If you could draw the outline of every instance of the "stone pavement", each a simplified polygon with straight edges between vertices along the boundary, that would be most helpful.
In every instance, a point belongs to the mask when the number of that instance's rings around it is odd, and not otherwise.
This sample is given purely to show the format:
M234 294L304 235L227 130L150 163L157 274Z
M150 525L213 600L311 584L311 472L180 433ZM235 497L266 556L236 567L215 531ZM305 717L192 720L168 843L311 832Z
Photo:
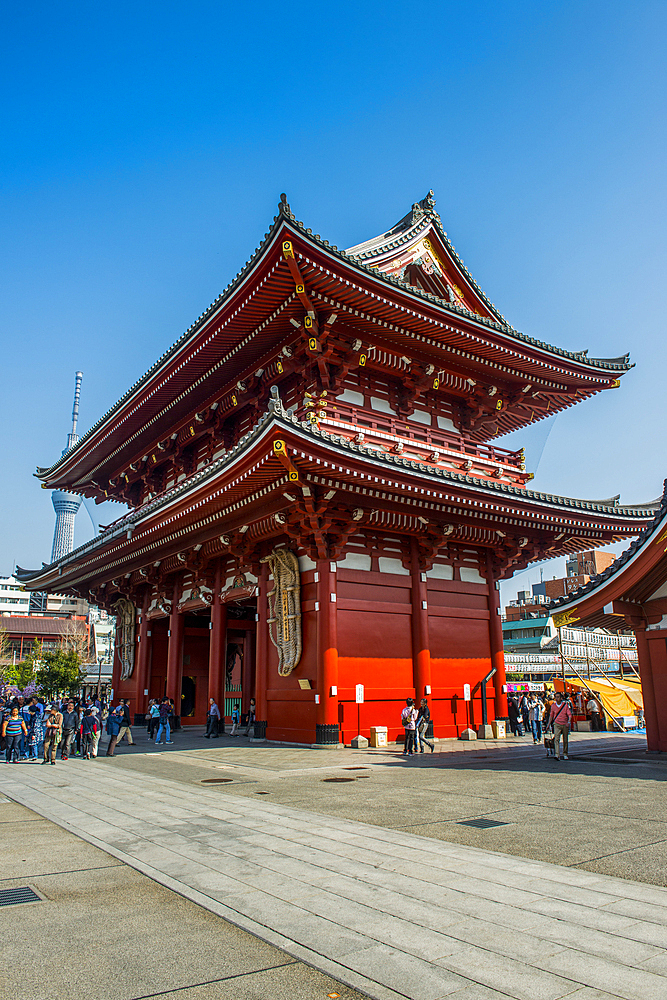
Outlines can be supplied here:
M217 787L221 796L265 797L269 801L323 815L354 820L468 846L483 848L663 886L667 884L667 759L646 753L645 737L608 734L575 734L569 762L546 759L543 748L525 740L480 744L467 751L464 744L444 740L435 753L406 758L396 751L318 750L225 738L213 742L201 738L201 731L177 733L175 746L154 748L136 727L137 750L122 749L113 760L100 760L100 766L182 782L191 790L216 778L225 782ZM468 824L483 818L498 824L484 828Z
M439 1000L489 1000L506 996L522 1000L610 1000L667 1000L667 889L442 841L250 797L221 795L219 788L174 780L103 762L71 761L55 769L29 765L1 766L0 787L11 798L232 923L332 977L379 1000Z
M235 1000L326 1000L328 994L338 994L342 1000L362 1000L361 995L213 914L24 807L0 796L0 835L2 842L0 892L30 886L40 900L1 907L0 997L15 1000L57 1000L80 997L91 1000L226 1000L232 992Z

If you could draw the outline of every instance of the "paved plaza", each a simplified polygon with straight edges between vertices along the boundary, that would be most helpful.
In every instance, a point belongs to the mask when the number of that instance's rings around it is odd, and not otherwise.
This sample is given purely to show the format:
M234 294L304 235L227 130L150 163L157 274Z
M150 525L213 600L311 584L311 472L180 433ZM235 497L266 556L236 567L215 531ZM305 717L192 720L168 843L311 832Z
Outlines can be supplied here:
M113 758L90 762L73 759L54 768L26 764L0 768L0 788L11 801L3 807L57 824L55 837L76 834L104 865L130 873L122 894L125 915L120 917L114 891L111 927L127 919L131 928L139 912L163 912L169 925L170 899L182 908L183 933L172 936L172 953L188 955L153 992L114 983L112 992L96 981L91 997L131 1000L146 996L218 996L216 992L191 993L194 984L216 979L200 972L230 958L224 940L239 952L271 947L271 963L295 979L293 997L364 994L378 998L481 1000L504 997L526 1000L667 999L667 820L666 765L644 752L641 736L575 735L570 762L546 761L540 748L516 740L465 747L446 741L434 753L405 760L395 751L321 751L225 739L209 743L198 732L176 733L174 747L157 750L135 729L140 745ZM259 982L257 996L282 997L283 980L275 988ZM145 902L146 886L166 895L159 904ZM20 837L21 819L13 818L12 839ZM115 947L114 961L123 964L123 948ZM258 972L268 956L254 954ZM9 938L19 926L9 918Z

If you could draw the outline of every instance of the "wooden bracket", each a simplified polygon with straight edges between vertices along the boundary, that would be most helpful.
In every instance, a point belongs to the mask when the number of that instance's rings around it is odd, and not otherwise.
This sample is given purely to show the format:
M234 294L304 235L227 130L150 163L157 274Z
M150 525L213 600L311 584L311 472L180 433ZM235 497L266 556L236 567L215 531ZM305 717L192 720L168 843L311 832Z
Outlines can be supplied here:
M285 441L281 439L276 439L273 443L273 453L287 470L290 482L299 482L300 478L298 470L289 457Z
M299 267L296 261L292 244L289 240L282 243L283 256L287 263L291 275L294 280L296 293L301 303L306 311L306 316L305 325L307 334L313 334L317 337L318 324L317 315L313 304L307 292L304 280Z

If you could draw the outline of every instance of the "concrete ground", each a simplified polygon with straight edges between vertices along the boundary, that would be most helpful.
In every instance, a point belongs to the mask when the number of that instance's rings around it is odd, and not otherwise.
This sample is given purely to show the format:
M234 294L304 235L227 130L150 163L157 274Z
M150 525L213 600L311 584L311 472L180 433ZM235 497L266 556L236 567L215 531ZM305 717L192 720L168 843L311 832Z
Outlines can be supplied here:
M406 759L394 746L387 751L315 750L222 737L214 742L202 738L203 729L175 733L173 746L156 749L146 738L145 730L134 728L138 749L121 748L114 760L99 760L98 764L180 782L192 788L212 779L233 779L215 786L221 796L263 797L275 803L462 844L665 886L667 877L667 758L646 753L643 735L572 734L570 761L555 762L528 738L467 744L459 741L441 741L434 752ZM485 817L506 825L483 829L459 824ZM355 781L325 781L326 777L356 777Z
M0 954L0 997L15 1000L52 1000L79 996L95 1000L145 1000L158 996L167 1000L218 1000L233 995L241 1000L325 1000L329 994L338 994L346 1000L361 1000L360 994L224 920L26 808L0 796L0 840L3 846L0 891L29 885L44 901L0 908L2 947Z
M32 919L60 931L58 912L65 913L62 939L55 933L47 954L76 953L78 962L94 962L102 925L106 978L95 997L130 1000L159 995L215 997L217 986L193 986L213 980L246 996L278 997L289 988L298 998L357 990L379 1000L488 1000L511 997L521 1000L667 1000L667 905L665 764L645 752L643 738L593 734L575 736L570 762L552 762L525 740L472 745L440 743L437 753L405 759L394 751L325 751L233 740L205 741L199 732L176 733L174 746L157 749L136 729L139 746L93 762L73 759L52 769L30 764L0 765L0 787L13 799L86 840L95 857L93 878L107 888L119 861L133 867L127 889L84 896L69 923L69 906ZM24 913L42 908L42 903L1 910L12 934L26 944L20 926ZM30 814L10 831L21 852L23 828L42 821ZM46 834L34 860L53 870ZM175 983L158 976L162 968L183 978L184 990L174 994ZM330 977L322 992L308 964ZM251 965L227 966L232 949ZM276 989L252 974L278 977ZM193 907L168 919L172 906ZM27 954L16 945L9 964ZM50 998L50 993L9 994ZM144 951L150 958L141 979Z

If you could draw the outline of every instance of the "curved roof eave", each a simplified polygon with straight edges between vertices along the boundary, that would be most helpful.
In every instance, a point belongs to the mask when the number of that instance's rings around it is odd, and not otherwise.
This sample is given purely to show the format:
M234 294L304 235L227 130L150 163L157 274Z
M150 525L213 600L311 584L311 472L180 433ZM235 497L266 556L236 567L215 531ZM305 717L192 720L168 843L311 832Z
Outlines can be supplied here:
M134 525L158 512L163 506L172 504L179 497L220 473L274 424L286 430L292 428L308 435L345 448L353 453L361 453L369 463L379 467L399 464L439 484L451 482L498 499L498 494L526 499L551 508L584 511L622 518L639 518L640 512L646 514L646 506L619 507L615 504L606 507L599 503L526 490L504 484L442 469L436 472L419 462L386 453L375 452L368 454L366 448L288 415L276 406L265 413L255 426L242 437L232 449L213 463L149 502L128 512L99 535L80 546L56 562L34 571L20 570L19 579L27 583L53 574L57 568L76 562L77 558L103 546L126 532Z
M142 388L187 344L224 304L271 245L282 224L286 221L305 239L350 266L361 269L370 276L429 303L472 322L494 329L504 336L508 336L541 351L564 358L585 368L604 369L621 374L633 367L627 354L619 359L589 359L586 352L570 352L530 337L517 331L504 321L497 321L471 312L453 303L446 302L433 294L406 284L393 276L381 272L362 261L349 251L342 250L315 234L296 219L284 195L282 195L278 213L263 241L236 276L209 306L174 343L84 435L50 467L37 467L35 475L42 480L50 477L74 454L82 452L92 436L104 426ZM474 282L466 268L466 276ZM475 282L475 290L483 294ZM489 302L489 307L497 311Z
M639 560L646 551L646 547L653 536L667 528L667 478L664 483L664 488L662 498L655 502L657 509L654 519L618 558L606 569L602 573L592 577L589 582L565 597L557 598L550 603L549 607L550 611L564 614L573 610L582 600L590 598L603 589L609 584L613 584L621 571L629 568ZM637 505L636 509L646 509L650 505Z

